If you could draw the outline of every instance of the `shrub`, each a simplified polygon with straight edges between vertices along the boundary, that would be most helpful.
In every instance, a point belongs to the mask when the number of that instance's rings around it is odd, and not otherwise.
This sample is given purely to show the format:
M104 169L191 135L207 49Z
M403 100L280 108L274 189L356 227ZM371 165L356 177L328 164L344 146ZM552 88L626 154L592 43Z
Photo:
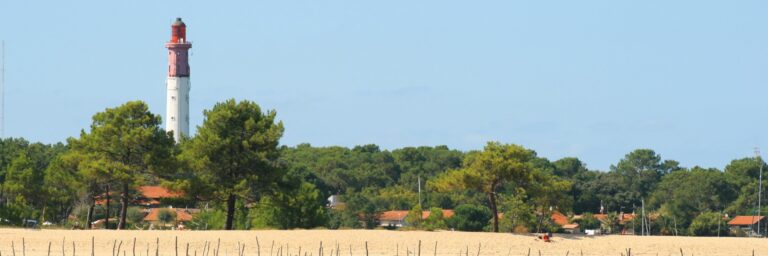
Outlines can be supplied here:
M416 229L420 229L422 226L422 208L421 206L417 204L409 211L406 217L405 221L408 226L413 228Z
M448 222L450 227L454 228L461 231L482 231L484 227L488 224L492 216L490 209L484 206L480 206L468 204L458 206L454 210L455 214Z
M727 225L720 214L716 212L703 212L694 219L689 227L689 231L690 235L699 236L716 236L718 233L718 225L720 228L720 234L723 235L728 234L728 230Z
M583 232L583 230L592 229L596 229L600 228L601 224L601 223L597 218L596 219L592 213L587 213L582 216L582 218L576 221Z
M144 223L144 219L145 215L140 208L136 207L129 207L127 210L127 216L126 216L129 223L131 224L136 228L142 227Z
M430 214L427 218L423 223L424 228L429 231L441 229L445 229L447 226L446 222L443 215L443 210L440 208L436 207L432 207L431 209L430 207Z
M188 227L192 229L200 230L223 229L225 222L226 217L226 213L222 210L212 210L204 210L197 214L193 215L193 220L189 223Z
M175 221L176 217L176 212L172 210L168 209L160 209L158 213L158 219L161 223L166 224Z

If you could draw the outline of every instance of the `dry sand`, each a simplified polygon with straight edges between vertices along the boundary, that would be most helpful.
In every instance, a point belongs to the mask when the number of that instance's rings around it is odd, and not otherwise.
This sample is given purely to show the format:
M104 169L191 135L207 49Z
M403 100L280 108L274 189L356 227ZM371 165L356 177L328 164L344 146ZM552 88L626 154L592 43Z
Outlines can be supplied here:
M159 256L175 256L174 241L178 236L178 255L185 256L188 242L190 256L201 255L206 241L211 242L213 248L208 256L214 256L217 240L221 239L220 256L237 256L238 241L245 245L245 256L258 256L256 237L260 243L260 256L276 256L280 246L284 256L302 254L317 256L321 240L324 248L324 255L336 254L336 242L341 250L339 256L361 256L366 254L365 245L367 240L369 255L405 256L408 250L415 256L421 239L421 256L445 255L465 255L468 247L470 255L476 255L480 244L480 255L527 255L529 247L532 255L570 255L620 255L630 248L633 255L680 255L680 248L686 255L753 255L768 255L768 239L741 238L646 237L612 235L593 237L556 235L552 243L537 241L534 236L505 234L456 232L445 231L434 232L367 230L339 230L249 231L111 231L103 230L87 231L0 229L0 254L8 256L13 256L11 248L13 242L17 256L48 256L48 243L51 242L51 256L72 256L73 240L75 244L75 255L91 256L91 237L95 239L95 256L112 256L113 242L122 243L119 254L127 256L147 256L147 248L151 256L155 255L156 241L159 237ZM27 254L22 255L22 238ZM133 238L136 238L135 255L133 251ZM62 239L64 239L64 253L62 253ZM438 250L435 255L435 242Z

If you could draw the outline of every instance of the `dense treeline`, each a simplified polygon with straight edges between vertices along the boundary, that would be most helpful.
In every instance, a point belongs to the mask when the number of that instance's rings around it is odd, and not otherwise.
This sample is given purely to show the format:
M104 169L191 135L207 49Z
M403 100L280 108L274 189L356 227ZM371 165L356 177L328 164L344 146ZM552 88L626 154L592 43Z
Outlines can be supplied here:
M558 229L549 216L553 210L570 215L585 214L579 221L582 227L602 227L607 230L634 228L639 233L664 234L714 235L726 229L723 216L750 215L757 213L758 178L765 164L761 159L750 157L734 160L723 169L681 166L675 160L666 160L649 148L631 151L608 170L591 170L577 158L569 157L553 161L539 156L534 151L518 145L490 142L483 150L464 152L444 147L408 147L386 151L373 144L353 147L279 146L284 129L273 111L263 111L253 102L228 100L205 111L205 120L195 135L178 143L160 127L160 117L150 112L143 102L132 102L94 114L92 126L64 143L51 144L32 143L20 138L0 139L0 225L23 225L23 220L30 219L71 227L89 228L94 220L106 219L108 228L146 228L141 211L130 203L140 185L162 185L184 193L186 197L162 202L168 206L202 209L188 226L198 229L307 228L376 228L379 213L388 210L411 210L407 220L411 228L514 232L554 231ZM639 217L631 223L619 223L619 213L636 213ZM326 207L327 197L337 194L343 203L333 208ZM609 215L608 221L599 222L590 216L601 211ZM440 209L455 209L455 217L443 218ZM420 219L422 209L432 213L428 219ZM171 215L163 213L162 219L172 219ZM648 225L640 225L639 219L647 221Z

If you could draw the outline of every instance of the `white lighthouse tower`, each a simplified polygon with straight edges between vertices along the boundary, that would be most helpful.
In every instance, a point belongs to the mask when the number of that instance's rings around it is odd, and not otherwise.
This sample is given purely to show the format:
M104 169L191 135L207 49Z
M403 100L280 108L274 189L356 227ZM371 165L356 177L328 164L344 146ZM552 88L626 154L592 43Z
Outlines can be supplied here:
M191 43L186 40L186 26L183 21L178 17L171 27L172 32L171 39L165 46L169 51L169 59L168 75L166 84L167 90L166 131L173 131L174 138L178 143L182 136L189 136L189 92L191 88L190 81L190 71L188 55L188 51L191 47Z

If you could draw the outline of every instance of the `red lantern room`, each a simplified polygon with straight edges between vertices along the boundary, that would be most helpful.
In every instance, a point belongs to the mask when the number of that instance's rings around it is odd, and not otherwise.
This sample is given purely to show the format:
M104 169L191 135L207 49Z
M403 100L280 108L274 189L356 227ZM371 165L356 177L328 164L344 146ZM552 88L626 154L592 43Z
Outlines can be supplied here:
M185 43L186 39L186 27L185 23L180 19L182 18L177 18L175 22L172 25L172 35L170 43Z
M186 26L181 18L177 18L175 22L173 22L171 29L172 33L170 42L166 43L166 47L169 51L169 70L168 68L169 77L189 77L190 70L188 60L188 50L192 47L191 43L186 40Z

